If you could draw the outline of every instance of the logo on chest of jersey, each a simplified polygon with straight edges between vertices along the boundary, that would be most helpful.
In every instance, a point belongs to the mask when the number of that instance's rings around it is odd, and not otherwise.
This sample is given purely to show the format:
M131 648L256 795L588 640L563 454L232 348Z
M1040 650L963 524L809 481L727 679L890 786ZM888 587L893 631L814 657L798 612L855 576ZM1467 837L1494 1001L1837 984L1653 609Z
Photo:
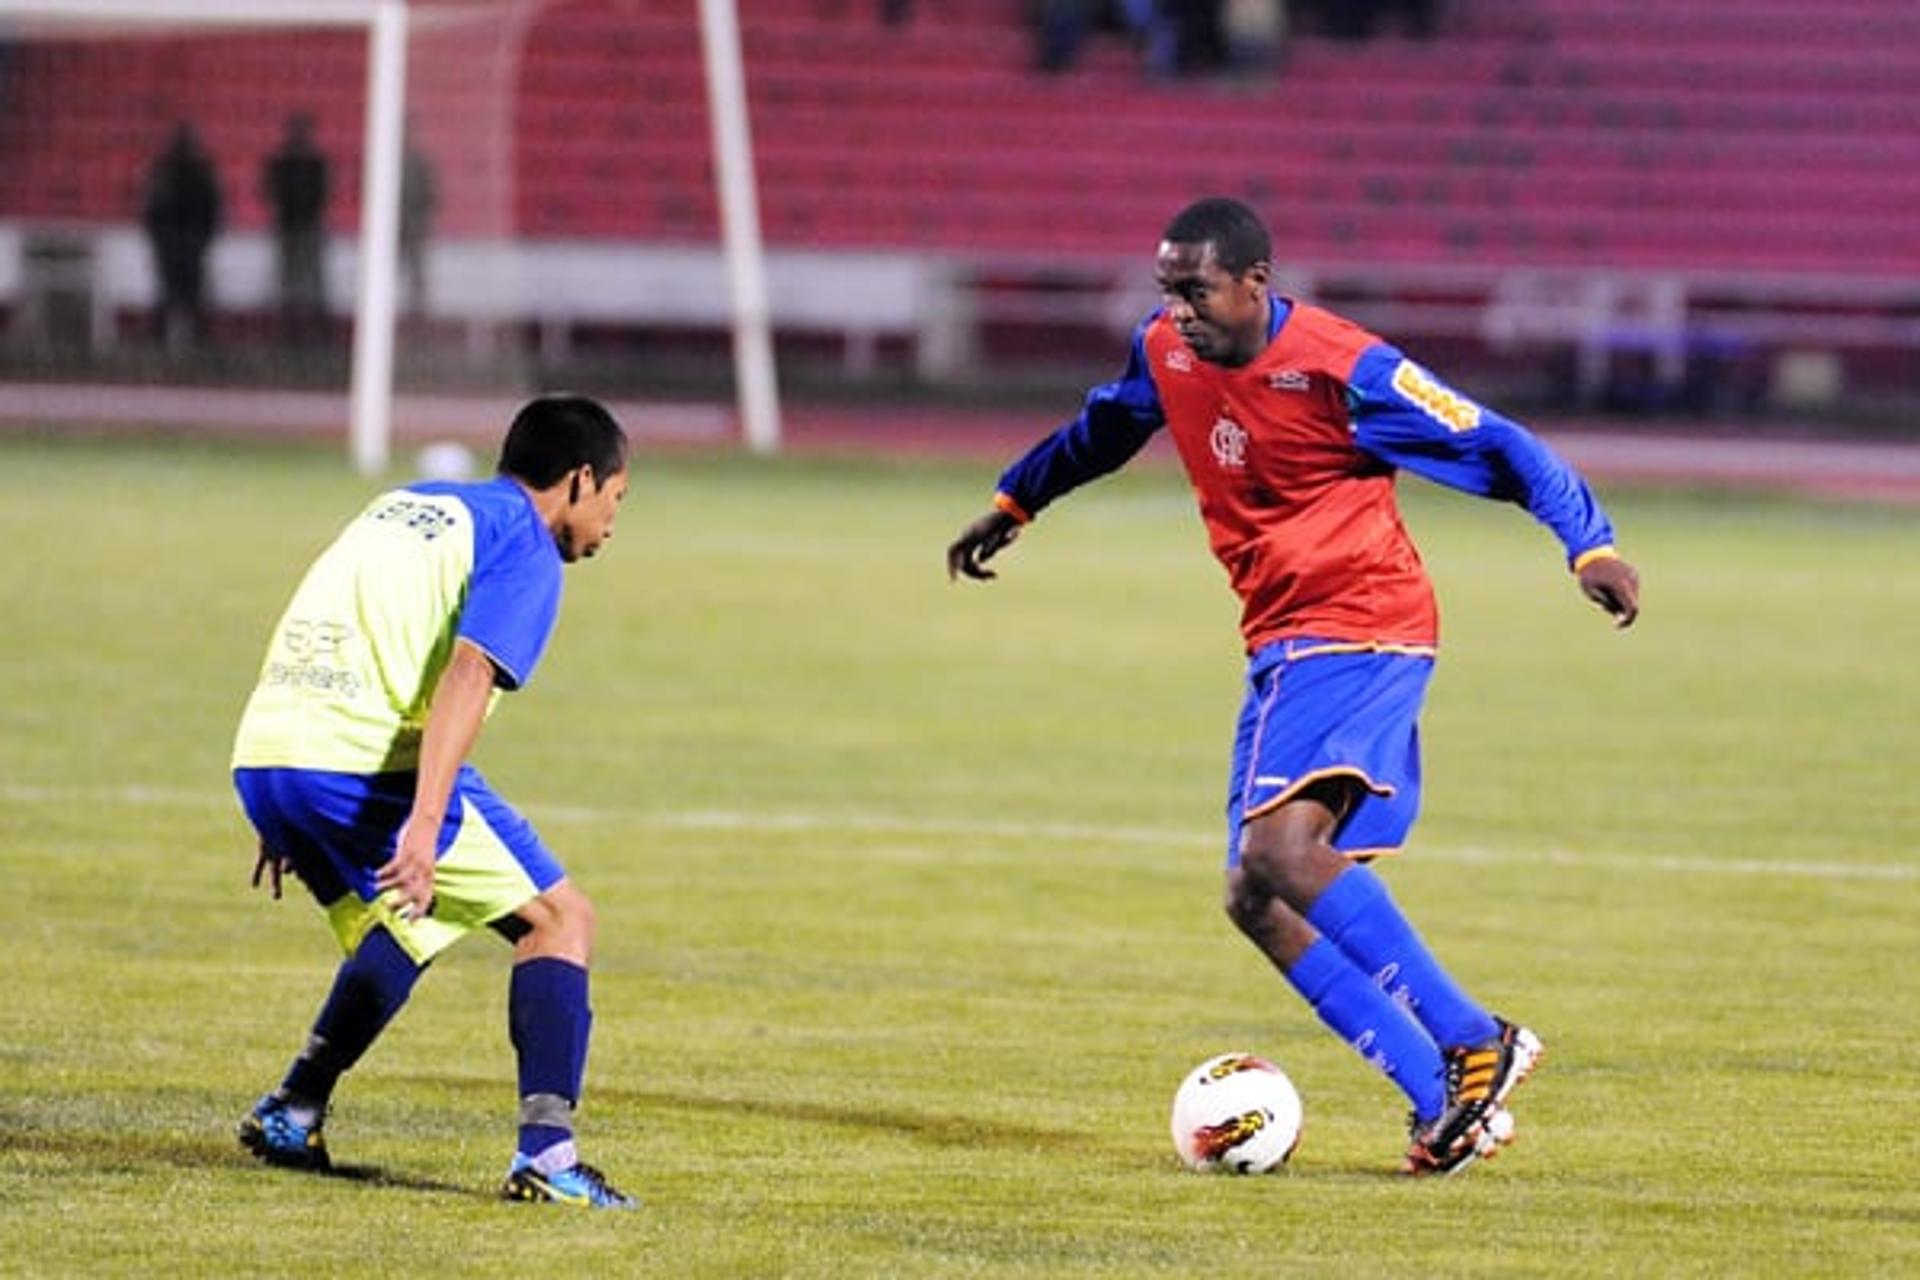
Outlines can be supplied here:
M1300 370L1284 370L1267 375L1267 384L1272 390L1298 392L1305 392L1311 390L1311 377L1307 372Z
M1246 452L1249 436L1245 429L1230 418L1223 416L1216 418L1210 431L1209 440L1210 447L1219 465L1226 468L1243 468L1246 464Z
M1185 347L1176 347L1167 351L1164 360L1165 366L1170 370L1182 373L1190 373L1193 369L1192 355Z

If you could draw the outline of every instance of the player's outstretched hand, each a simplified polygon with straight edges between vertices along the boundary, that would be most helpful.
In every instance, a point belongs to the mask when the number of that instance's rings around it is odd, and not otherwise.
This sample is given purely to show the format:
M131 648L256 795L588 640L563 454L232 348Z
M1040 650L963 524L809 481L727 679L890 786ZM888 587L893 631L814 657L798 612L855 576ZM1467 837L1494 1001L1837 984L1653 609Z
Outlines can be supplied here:
M393 858L376 870L376 888L382 892L395 891L400 900L395 906L402 918L416 918L427 914L433 898L433 877L436 852L432 825L415 839L413 823L409 822L399 833Z
M1630 563L1616 557L1604 557L1592 561L1581 568L1577 577L1583 593L1612 616L1618 629L1630 626L1638 616L1639 581L1637 572Z
M257 860L251 878L252 887L259 888L264 878L268 881L272 899L279 900L283 895L283 875L291 865L291 859L286 855L270 848L263 838L259 843Z
M977 580L989 580L998 576L984 564L1018 537L1021 525L1013 516L1002 510L994 509L969 524L948 548L947 559L950 581L962 575Z

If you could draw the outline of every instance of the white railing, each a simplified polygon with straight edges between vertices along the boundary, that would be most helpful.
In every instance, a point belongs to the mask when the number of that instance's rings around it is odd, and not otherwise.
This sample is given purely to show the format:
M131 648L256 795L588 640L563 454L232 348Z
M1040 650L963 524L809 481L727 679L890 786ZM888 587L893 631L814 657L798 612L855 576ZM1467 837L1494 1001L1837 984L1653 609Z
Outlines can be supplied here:
M1920 280L1862 276L1320 263L1282 267L1277 286L1290 296L1325 299L1358 322L1405 341L1421 335L1474 339L1495 352L1551 345L1575 350L1583 387L1600 387L1612 360L1626 354L1651 356L1660 376L1677 380L1689 355L1717 344L1828 349L1920 347ZM857 379L876 369L879 344L890 338L910 341L920 376L954 382L983 374L978 335L994 324L1059 325L1123 336L1157 302L1146 267L1136 259L979 258L895 252L774 249L768 255L769 302L775 331L843 337L846 373ZM501 326L531 325L549 360L565 360L576 327L584 325L724 332L731 315L724 258L717 247L571 240L519 241L445 240L428 250L429 318L472 327L478 357ZM144 239L131 225L0 223L0 304L13 316L9 340L27 345L44 337L48 301L57 294L85 305L88 342L102 349L114 341L116 317L153 306L155 274ZM272 244L258 232L224 235L209 257L208 297L214 310L266 312L275 304ZM328 296L345 315L357 279L355 240L336 236L327 253Z

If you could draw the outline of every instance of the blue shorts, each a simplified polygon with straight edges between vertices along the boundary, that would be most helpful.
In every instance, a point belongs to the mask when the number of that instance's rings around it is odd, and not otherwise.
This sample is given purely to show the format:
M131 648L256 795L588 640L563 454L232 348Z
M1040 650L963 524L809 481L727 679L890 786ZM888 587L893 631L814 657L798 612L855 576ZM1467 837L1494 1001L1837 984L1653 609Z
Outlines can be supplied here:
M395 896L377 891L374 872L392 858L397 836L412 808L415 778L412 772L367 775L289 768L241 768L234 771L235 786L249 818L268 848L285 856L326 914L343 948L350 954L373 926L385 927L414 959L424 963L471 931L505 917L565 877L564 870L526 820L495 794L478 771L467 765L459 772L438 842L432 909L426 916L402 918L394 909Z
M1303 789L1323 779L1348 776L1365 788L1333 834L1333 846L1350 857L1363 858L1397 851L1411 830L1419 809L1420 777L1417 719L1434 664L1431 648L1386 648L1293 638L1262 646L1249 660L1246 692L1236 732L1228 793L1228 867L1238 866L1244 824L1295 797Z

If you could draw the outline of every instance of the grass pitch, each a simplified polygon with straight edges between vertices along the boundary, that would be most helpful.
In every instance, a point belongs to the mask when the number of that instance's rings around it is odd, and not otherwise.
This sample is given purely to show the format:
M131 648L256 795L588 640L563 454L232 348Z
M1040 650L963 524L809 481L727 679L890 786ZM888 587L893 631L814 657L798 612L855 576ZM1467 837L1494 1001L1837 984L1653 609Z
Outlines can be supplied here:
M1917 991L1920 531L1910 514L1728 498L1608 495L1647 590L1642 625L1618 635L1576 594L1547 535L1519 513L1405 482L1405 507L1441 588L1447 639L1426 722L1428 810L1389 885L1469 989L1546 1036L1550 1061L1518 1098L1519 1144L1455 1182L1401 1181L1399 1097L1321 1029L1219 914L1220 794L1240 675L1232 605L1177 475L1149 467L1075 495L1028 534L987 588L944 581L943 545L985 502L993 467L645 458L609 553L576 571L548 664L488 728L479 762L540 826L602 911L583 1148L646 1205L638 1214L588 1216L497 1204L514 1109L502 945L476 938L438 964L398 1023L340 1090L328 1135L347 1176L316 1178L255 1167L230 1130L299 1044L335 959L316 912L248 892L251 846L224 779L229 738L271 623L304 563L370 492L328 452L0 442L0 529L11 599L0 627L0 938L0 1274L1184 1277L1205 1274L1908 1275L1920 1270L1920 1001ZM1307 1140L1287 1173L1244 1181L1179 1172L1164 1129L1172 1088L1195 1061L1244 1047L1284 1063L1307 1101Z

